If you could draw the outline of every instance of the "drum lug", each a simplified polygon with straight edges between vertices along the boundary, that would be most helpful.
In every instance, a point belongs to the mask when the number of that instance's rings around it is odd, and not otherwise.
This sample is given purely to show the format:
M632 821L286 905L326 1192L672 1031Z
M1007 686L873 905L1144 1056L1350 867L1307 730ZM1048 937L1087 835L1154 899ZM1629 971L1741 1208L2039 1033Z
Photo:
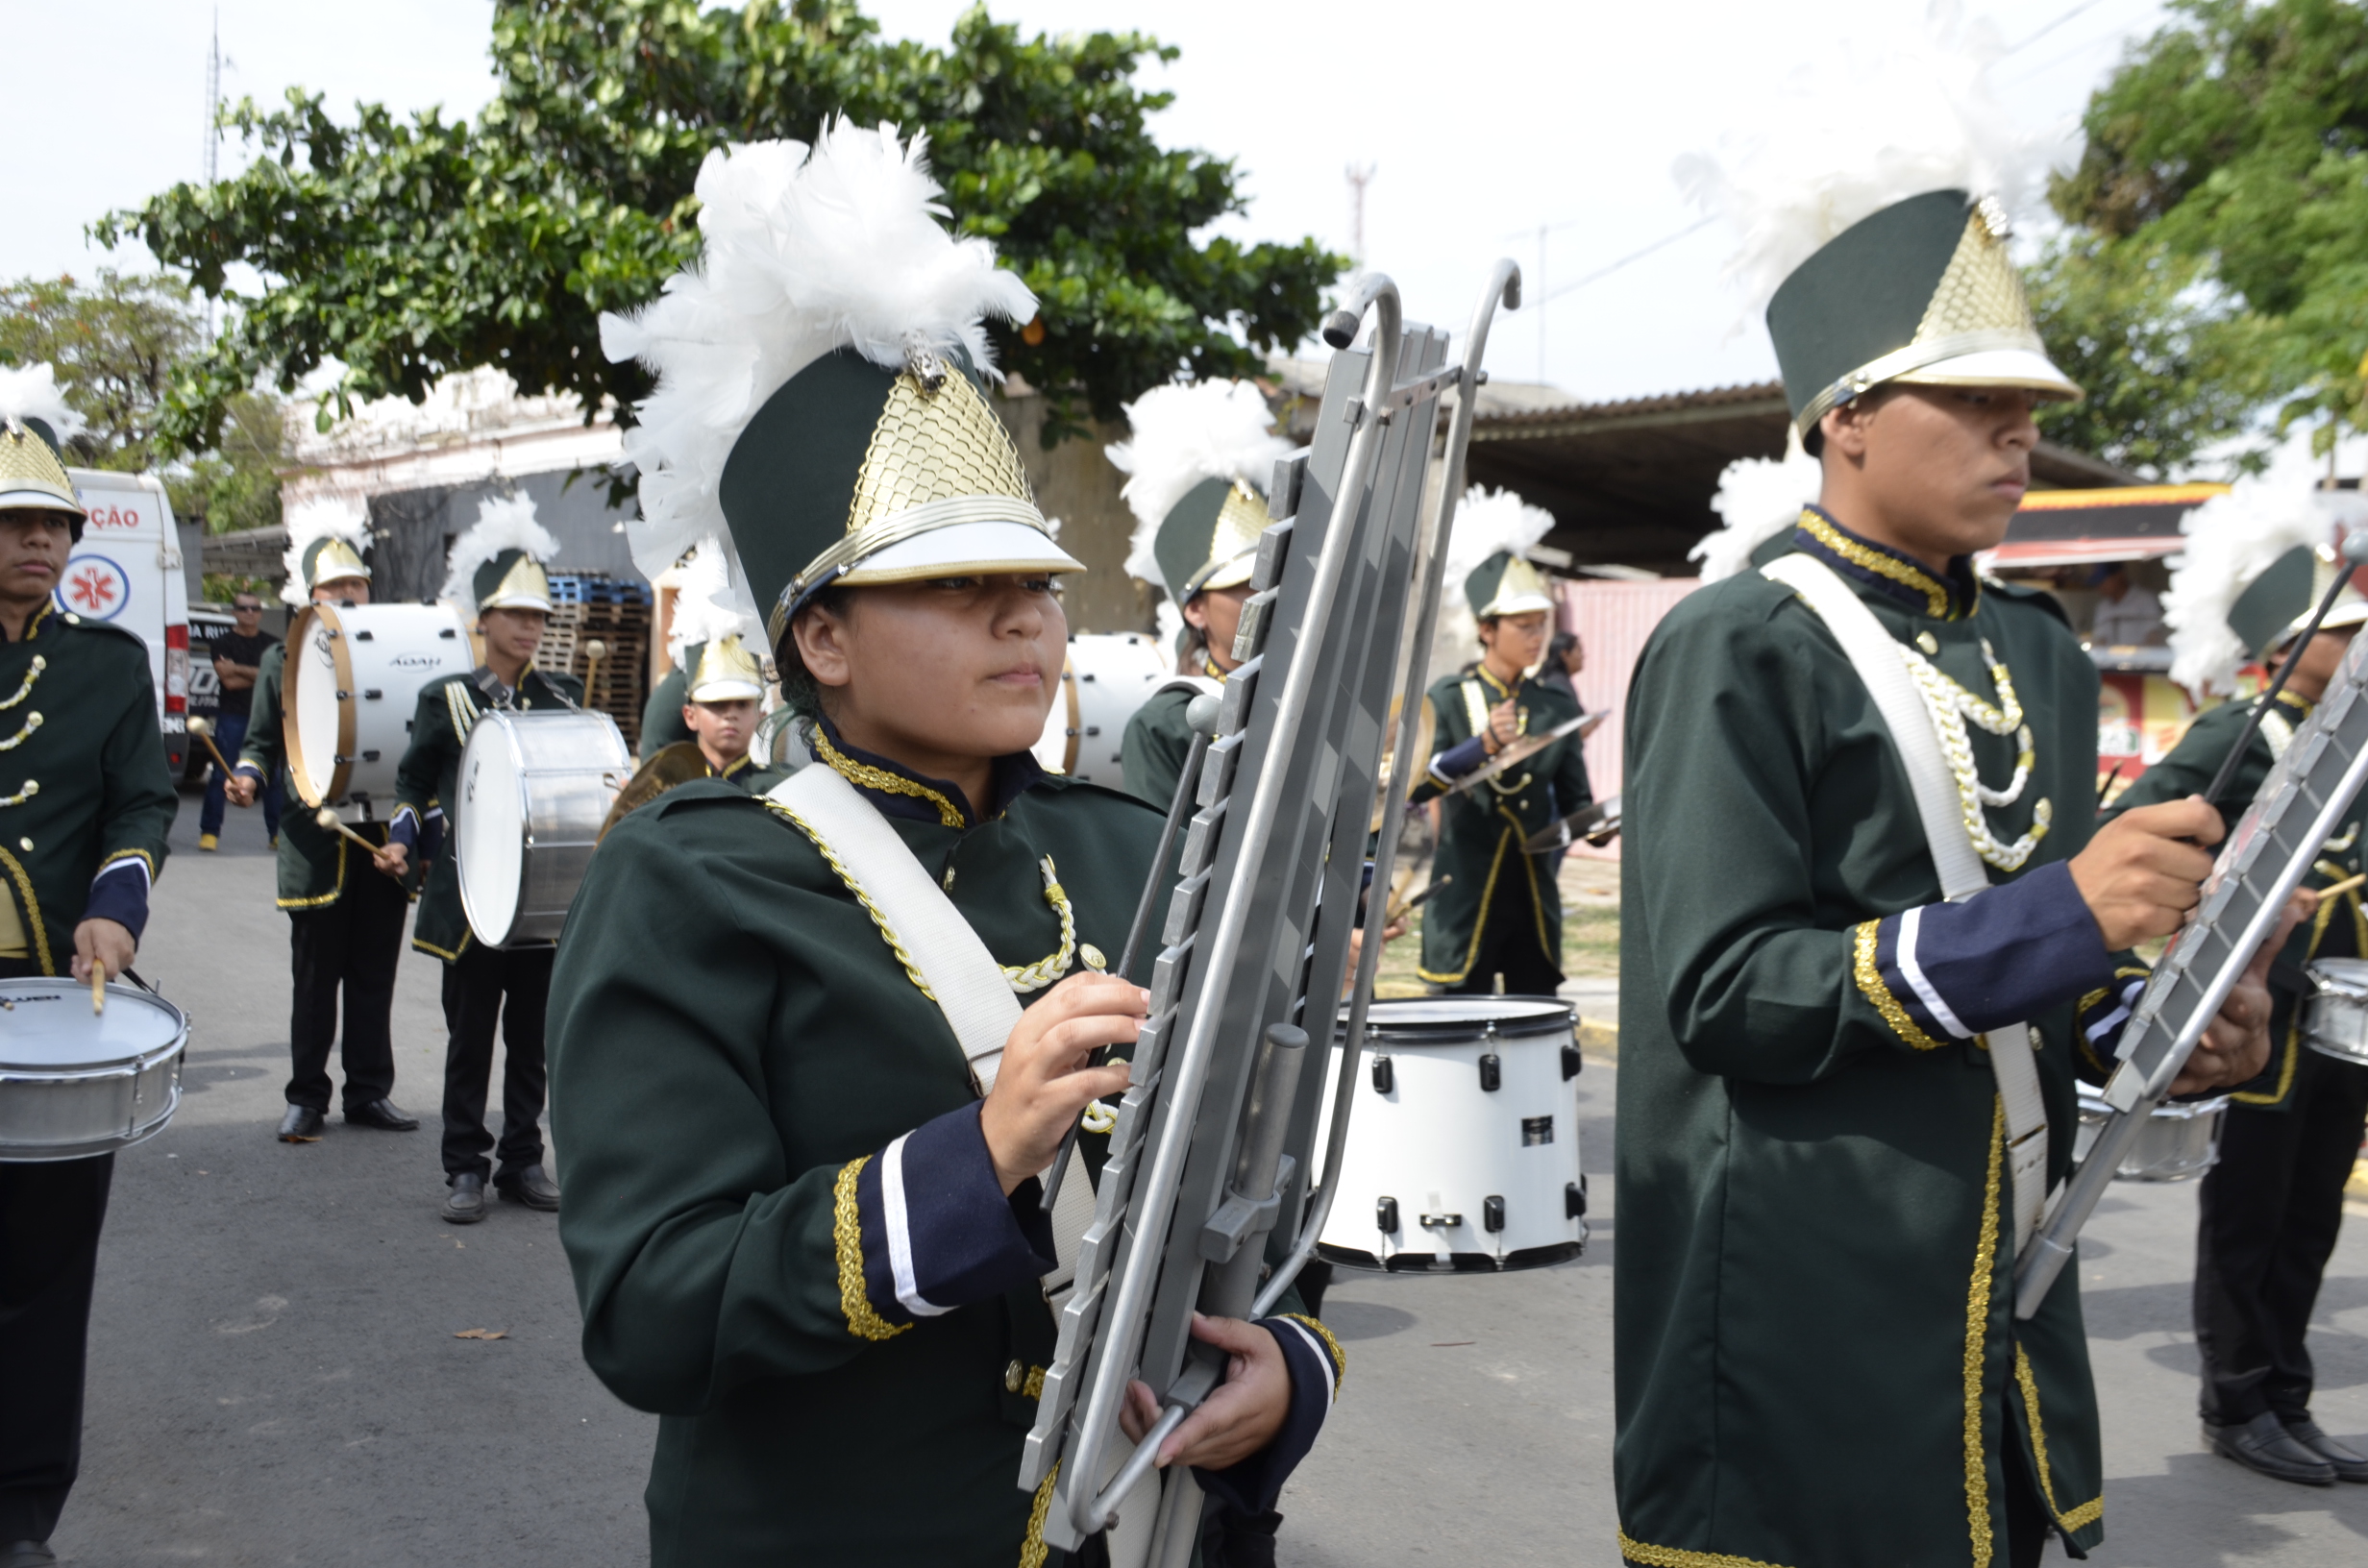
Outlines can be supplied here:
M1567 1081L1579 1075L1583 1066L1583 1054L1575 1044L1566 1044L1560 1047L1562 1078Z
M1456 1228L1464 1225L1464 1218L1461 1213L1427 1213L1420 1215L1418 1222L1422 1228L1436 1230Z
M1489 1233L1501 1233L1505 1228L1505 1203L1502 1195L1491 1195L1484 1198L1482 1211L1484 1230Z
M1387 1096L1394 1090L1394 1072L1393 1059L1385 1055L1376 1055L1371 1062L1371 1079L1374 1091ZM1384 1228L1394 1230L1394 1225Z
M374 633L367 629L358 629L354 632L354 639L358 641L367 641L374 640Z
M380 700L383 698L383 693L382 689L365 689L362 694L363 698L367 700Z
M1376 1201L1375 1219L1377 1230L1386 1235L1395 1235L1400 1227L1398 1204L1394 1197L1385 1195Z
M1501 1088L1501 1059L1492 1051L1480 1056L1478 1060L1478 1071L1480 1087L1484 1091L1494 1092Z
M1578 1181L1566 1184L1566 1218L1584 1218L1588 1211L1588 1197L1586 1178L1583 1174Z

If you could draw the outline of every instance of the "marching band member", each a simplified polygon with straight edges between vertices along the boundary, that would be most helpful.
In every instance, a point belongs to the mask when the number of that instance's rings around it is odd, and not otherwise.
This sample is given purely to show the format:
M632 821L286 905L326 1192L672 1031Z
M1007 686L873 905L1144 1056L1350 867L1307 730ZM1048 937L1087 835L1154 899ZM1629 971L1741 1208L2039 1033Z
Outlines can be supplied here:
M2215 1451L2272 1477L2309 1484L2368 1481L2368 1457L2326 1434L2309 1416L2314 1369L2306 1342L2312 1309L2342 1222L2344 1193L2368 1122L2368 1067L2308 1049L2301 1035L2306 966L2318 959L2368 957L2368 929L2357 886L2318 902L2313 917L2291 935L2273 970L2269 1069L2231 1093L2215 1163L2200 1184L2194 1314L2204 1438ZM2329 520L2306 494L2275 495L2250 485L2207 503L2187 520L2188 548L2172 583L2174 676L2194 687L2232 688L2239 657L2270 650L2273 668L2286 657L2326 586L2311 591L2310 549L2331 545ZM2230 829L2321 697L2368 614L2368 603L2348 590L2331 609L2257 732L2218 805ZM2256 701L2231 700L2200 714L2175 747L2122 794L2107 817L2204 792L2233 747ZM2313 890L2356 880L2363 856L2358 800L2304 882Z
M1468 791L1443 799L1434 878L1450 878L1425 909L1418 975L1446 993L1495 992L1553 996L1561 983L1561 903L1552 852L1528 853L1524 841L1593 800L1578 735L1565 736ZM1535 678L1552 632L1556 602L1542 573L1514 549L1490 552L1463 582L1483 652L1480 661L1466 673L1442 676L1427 693L1434 716L1434 748L1426 776L1411 797L1418 803L1434 798L1526 735L1541 734L1581 715L1574 698ZM1502 538L1523 547L1542 537L1551 516L1510 494L1473 489L1457 511L1457 543Z
M1248 381L1218 380L1153 387L1126 408L1131 439L1105 449L1110 462L1130 476L1122 493L1137 519L1127 570L1164 588L1185 633L1175 678L1162 686L1129 720L1122 744L1122 773L1127 790L1165 812L1172 802L1192 739L1185 713L1196 695L1218 691L1238 663L1233 649L1262 533L1270 523L1264 493L1277 461L1293 453L1291 442L1271 432L1272 416L1262 394Z
M1080 568L1051 540L980 379L989 357L982 314L1025 321L1035 303L982 240L948 236L917 138L833 124L814 146L768 142L711 152L699 177L704 259L634 318L603 318L606 352L640 358L658 378L629 448L644 478L636 553L665 562L701 532L727 536L762 604L787 697L808 718L817 763L761 799L720 780L682 784L615 823L571 911L553 992L555 1115L571 1196L561 1223L583 1311L585 1358L621 1399L663 1415L647 1498L656 1568L807 1560L951 1568L1043 1564L1049 1484L1031 1501L1014 1482L1055 1327L1041 1280L1057 1262L1036 1179L1088 1102L1124 1086L1125 1065L1087 1066L1092 1047L1134 1041L1148 993L1101 967L1119 948L1155 849L1161 819L1131 797L1044 774L1029 754L1056 689L1067 634L1052 577ZM1320 1324L1201 1321L1195 1334L1232 1353L1230 1379L1161 1450L1250 1514L1264 1513L1331 1401L1342 1366ZM967 1061L955 993L924 989L914 943L971 990L1028 1004L1001 1047Z
M2029 481L2035 404L2080 391L2046 356L2008 253L2003 209L1932 177L1935 167L1995 174L1967 144L1928 158L1901 155L1853 99L1853 124L1819 152L1860 146L1880 164L1812 178L1786 156L1761 181L1731 181L1752 275L1781 282L1765 313L1800 439L1821 465L1821 499L1734 543L1763 563L1688 596L1661 624L1639 661L1627 712L1623 902L1617 1202L1624 1237L1616 1290L1616 1490L1623 1560L1643 1568L1681 1562L2035 1564L2051 1531L2083 1556L2102 1539L2102 1454L2074 1267L2025 1322L2013 1316L2012 1263L2074 1150L2076 1070L2100 1075L2137 984L2121 950L2176 928L2208 868L2219 821L2195 800L2136 810L2092 834L2098 675L2050 597L1978 579L1970 555L2000 541ZM2249 1078L2266 1058L2264 957L2233 993L2174 1090L2190 1092ZM1926 821L1965 835L1928 841Z
M556 1211L561 1195L545 1171L540 1119L545 1100L545 1015L553 958L548 942L494 950L475 942L460 900L456 834L449 826L462 751L475 720L486 708L577 707L584 693L579 678L533 668L551 604L546 564L557 551L556 540L536 522L531 500L520 495L484 502L478 522L455 543L442 598L475 622L483 640L483 666L429 682L418 694L408 747L397 772L398 810L379 864L393 875L406 873L414 855L428 865L413 931L413 946L443 960L442 1002L448 1028L441 1148L448 1188L441 1216L455 1225L483 1219L487 1178L501 1196L542 1211ZM497 1023L504 1041L503 1127L498 1143L484 1120Z
M54 596L86 520L63 465L62 442L82 429L44 365L0 369L0 977L65 975L87 983L94 962L111 978L129 968L146 922L151 886L163 862L178 803L160 732L147 647L136 633L62 609ZM95 1261L115 1162L112 1153L60 1162L0 1163L0 1564L35 1568L56 1561L47 1544L79 1471L86 1348Z
M684 710L690 679L714 625L727 622L739 630L752 629L753 624L725 602L733 593L720 544L703 539L671 571L677 584L667 639L672 668L654 687L643 708L636 760L646 764L666 747L694 740Z
M322 829L308 810L286 814L277 848L278 906L289 915L291 944L291 1075L284 1091L287 1108L275 1135L284 1142L315 1142L322 1135L333 1089L326 1066L338 1036L340 989L343 994L344 1116L348 1124L388 1131L414 1131L420 1123L390 1100L396 1077L390 1012L411 890L400 878L372 874L346 836ZM369 603L371 576L363 555L369 537L366 523L312 516L290 523L283 599L291 605ZM230 798L242 808L252 805L287 763L283 693L287 647L284 641L265 650L259 668L250 719L235 773L225 786ZM350 824L360 837L383 845L387 823L372 821Z
M703 642L697 665L689 676L680 717L715 777L738 784L752 795L761 795L784 774L778 770L759 766L749 752L760 715L764 689L761 666L736 632Z

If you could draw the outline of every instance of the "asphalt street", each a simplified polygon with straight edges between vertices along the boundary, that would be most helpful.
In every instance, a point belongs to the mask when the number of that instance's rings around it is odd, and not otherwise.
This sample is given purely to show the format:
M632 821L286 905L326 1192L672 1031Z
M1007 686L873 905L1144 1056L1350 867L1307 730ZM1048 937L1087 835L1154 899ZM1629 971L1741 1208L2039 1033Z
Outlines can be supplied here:
M233 812L221 853L195 852L197 800L186 796L139 969L192 1016L184 1105L167 1132L119 1158L94 1308L84 1473L55 1541L62 1562L92 1568L334 1563L589 1568L645 1560L640 1495L655 1422L615 1402L581 1365L574 1297L552 1218L505 1203L474 1228L445 1226L433 1129L443 1055L437 964L407 952L395 1014L399 1101L428 1124L407 1136L331 1125L321 1143L284 1146L273 1139L287 1066L287 943L258 813ZM1324 1313L1351 1357L1346 1385L1324 1438L1286 1490L1279 1561L1291 1568L1434 1563L1613 1564L1611 1282L1618 1231L1611 1201L1613 1066L1589 1062L1581 1141L1595 1209L1588 1256L1559 1268L1497 1276L1339 1276ZM2107 1543L2091 1561L2131 1567L2368 1564L2368 1485L2315 1491L2259 1478L2204 1451L2196 1433L2187 1305L2194 1188L2122 1186L2092 1226L2083 1279L2108 1438ZM2353 1226L2331 1267L2315 1332L2321 1422L2335 1433L2368 1437L2368 1224Z

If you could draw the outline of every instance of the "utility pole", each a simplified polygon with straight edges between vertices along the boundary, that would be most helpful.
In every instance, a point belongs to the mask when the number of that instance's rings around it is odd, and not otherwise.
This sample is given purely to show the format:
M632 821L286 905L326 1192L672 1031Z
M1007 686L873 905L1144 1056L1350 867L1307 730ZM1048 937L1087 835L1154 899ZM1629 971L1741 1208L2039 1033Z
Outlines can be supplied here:
M1352 163L1346 167L1345 176L1350 191L1350 247L1352 260L1357 271L1362 271L1366 260L1365 218L1367 188L1374 178L1377 166L1369 162L1361 165Z
M202 167L205 184L210 187L218 181L219 120L221 54L219 46L219 13L217 5L213 13L213 24L207 67L205 135L202 156ZM210 295L207 307L207 329L209 340L213 337L215 330L215 303Z

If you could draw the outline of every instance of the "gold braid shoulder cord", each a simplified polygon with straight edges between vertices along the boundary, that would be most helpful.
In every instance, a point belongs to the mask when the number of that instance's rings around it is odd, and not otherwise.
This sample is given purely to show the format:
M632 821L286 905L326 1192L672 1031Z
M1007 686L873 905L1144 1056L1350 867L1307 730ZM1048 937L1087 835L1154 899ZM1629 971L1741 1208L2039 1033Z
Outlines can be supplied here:
M1932 719L1932 724L1956 783L1963 821L1974 848L1985 862L2010 873L2021 870L2052 824L2052 801L2043 797L2035 804L2033 828L2010 845L2002 845L1990 830L1983 808L2010 805L2021 797L2036 759L2034 737L2015 694L2009 672L1985 637L1979 645L1999 697L1996 706L1985 701L1943 674L1912 645L1894 644ZM2020 750L2014 774L2006 788L1993 790L1982 783L1971 752L1967 721L1992 735L2014 735Z
M20 687L12 697L0 701L0 712L13 709L26 700L46 665L46 657L37 654L31 661ZM16 733L0 742L0 751L12 750L22 744L43 723L43 715L37 711L28 713ZM21 796L19 800L7 802L12 804L21 802Z

